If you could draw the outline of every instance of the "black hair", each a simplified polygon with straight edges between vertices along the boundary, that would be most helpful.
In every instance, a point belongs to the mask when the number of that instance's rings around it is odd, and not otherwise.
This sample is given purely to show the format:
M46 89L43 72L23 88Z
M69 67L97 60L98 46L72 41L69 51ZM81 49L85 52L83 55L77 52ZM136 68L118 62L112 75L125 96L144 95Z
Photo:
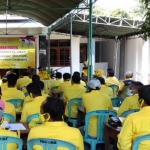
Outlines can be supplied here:
M40 81L40 77L37 75L33 75L32 78L32 82L35 82Z
M103 86L105 83L105 79L102 77L96 77L100 82Z
M64 113L65 109L65 107L64 102L60 99L52 97L47 97L46 102L43 106L43 112L45 113L49 113L52 120L55 121L62 121L62 117Z
M108 68L107 70L108 76L113 77L114 75L114 70L112 68Z
M2 82L5 83L7 82L7 76L5 74L2 78Z
M66 81L70 79L71 78L71 74L69 73L64 73L63 76L64 81Z
M38 69L41 69L42 67L43 66L39 66Z
M62 77L62 73L60 72L56 72L56 78L61 79Z
M17 80L17 75L13 74L9 74L7 77L8 85L8 87L15 87Z
M81 80L80 76L77 75L73 75L72 78L72 82L76 84L80 84L80 80Z
M132 85L134 85L137 90L143 86L144 85L140 82L138 81L134 81L130 83L132 83Z
M30 85L29 93L31 93L37 96L41 96L42 95L41 92L41 88L39 84L33 83Z
M80 73L76 71L72 74L78 76L80 77Z
M150 93L149 95L150 91L150 85L144 85L146 86L142 86L142 87L138 89L139 100L142 99L144 100L146 104L150 106Z
M23 76L29 76L29 73L27 72L23 72Z

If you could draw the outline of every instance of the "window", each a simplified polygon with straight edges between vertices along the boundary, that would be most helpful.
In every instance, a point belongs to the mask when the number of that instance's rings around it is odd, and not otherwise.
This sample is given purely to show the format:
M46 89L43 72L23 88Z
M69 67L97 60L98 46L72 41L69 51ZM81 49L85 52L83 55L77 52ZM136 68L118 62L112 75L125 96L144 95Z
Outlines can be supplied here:
M66 66L70 66L70 40L51 40L50 45L50 65L53 67ZM47 59L48 57L48 48L47 49ZM48 46L48 42L47 45Z

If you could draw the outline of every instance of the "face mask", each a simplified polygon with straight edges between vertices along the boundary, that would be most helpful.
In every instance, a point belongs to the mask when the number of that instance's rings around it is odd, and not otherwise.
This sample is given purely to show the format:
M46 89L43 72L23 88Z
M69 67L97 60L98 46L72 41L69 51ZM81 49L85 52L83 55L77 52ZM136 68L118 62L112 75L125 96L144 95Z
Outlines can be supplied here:
M46 113L44 114L39 114L39 122L42 123L46 122L50 119L50 115L48 114L48 118L46 120L44 116L45 115L48 113Z
M133 94L132 95L132 90L128 90L128 96L132 96Z

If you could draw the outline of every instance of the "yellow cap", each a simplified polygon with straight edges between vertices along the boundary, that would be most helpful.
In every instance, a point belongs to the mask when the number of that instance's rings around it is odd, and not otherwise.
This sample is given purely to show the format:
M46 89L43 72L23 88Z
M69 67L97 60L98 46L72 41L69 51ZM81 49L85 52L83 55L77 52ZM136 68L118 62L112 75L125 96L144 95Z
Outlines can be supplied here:
M100 69L95 69L94 72L95 72L95 76L100 77L102 77L104 75L104 71Z

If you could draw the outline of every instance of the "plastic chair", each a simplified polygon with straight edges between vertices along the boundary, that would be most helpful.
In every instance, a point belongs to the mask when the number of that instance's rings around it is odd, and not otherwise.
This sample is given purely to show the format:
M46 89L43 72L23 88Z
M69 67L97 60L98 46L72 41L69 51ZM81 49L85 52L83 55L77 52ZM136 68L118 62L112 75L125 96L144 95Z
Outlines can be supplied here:
M43 147L43 150L57 150L57 147L65 147L69 149L70 150L76 150L76 147L72 144L68 142L55 139L40 138L35 139L29 140L27 144L28 150L32 150L34 145L39 145Z
M104 136L104 123L107 122L108 117L109 115L116 116L117 116L116 112L115 111L107 110L95 110L97 111L93 111L86 114L85 119L85 131L84 142L86 142L90 144L91 146L91 150L96 150L96 145L99 143L105 143ZM91 118L92 116L96 116L98 117L97 130L97 137L95 138L90 138L88 135L88 129L90 116Z
M18 104L20 103L22 108L24 100L20 99L11 99L6 101L7 102L8 102L14 105L15 108L18 108Z
M122 98L124 98L125 99L128 95L129 97L128 93L127 93L130 87L131 86L125 86L123 90L123 93Z
M127 111L126 111L121 114L121 117L125 117L124 118L128 115L139 111L141 109L132 109Z
M113 97L117 97L119 89L119 86L115 85L111 85L108 87L111 87L113 91Z
M119 107L120 103L123 103L121 102L125 99L121 98L116 98L118 97L114 98L111 98L111 100L113 107Z
M53 92L59 87L57 86L53 86L55 87L52 87L50 91L50 95L52 96Z
M9 143L13 143L17 144L17 150L22 150L23 143L22 139L14 137L6 136L0 136L0 150L7 150L7 144Z
M60 92L59 94L61 99L63 96L63 92Z
M132 146L132 150L138 150L138 147L141 142L146 140L150 140L150 134L146 134L148 135L144 135L136 138L133 142Z
M14 123L15 121L14 116L13 116L10 114L8 114L4 112L3 115L4 118L8 118L10 121L10 123Z
M76 127L77 123L77 119L76 118L74 119L71 118L71 107L73 103L77 103L77 106L75 107L77 107L81 106L82 98L75 98L68 101L68 122L72 123L73 127Z
M35 118L39 118L39 113L35 113L37 114L33 114L27 117L26 121L28 124L31 120Z

